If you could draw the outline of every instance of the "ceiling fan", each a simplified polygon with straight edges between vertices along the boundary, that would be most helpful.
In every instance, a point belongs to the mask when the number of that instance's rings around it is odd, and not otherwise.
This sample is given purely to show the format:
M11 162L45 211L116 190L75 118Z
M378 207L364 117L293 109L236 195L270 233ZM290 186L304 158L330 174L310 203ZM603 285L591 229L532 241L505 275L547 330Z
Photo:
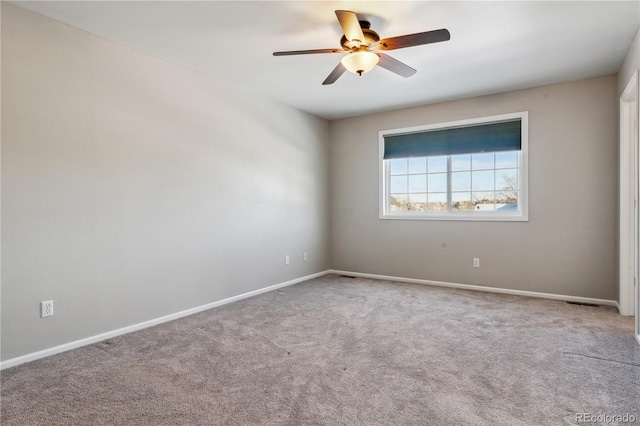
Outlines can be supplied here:
M416 73L415 69L379 51L392 50L450 40L450 32L446 29L442 29L382 39L376 32L370 29L369 21L359 20L354 12L336 9L335 13L344 33L340 41L342 48L274 52L273 56L282 56L327 53L347 53L324 81L323 85L333 84L346 70L361 75L372 69L377 65L401 76L406 78Z

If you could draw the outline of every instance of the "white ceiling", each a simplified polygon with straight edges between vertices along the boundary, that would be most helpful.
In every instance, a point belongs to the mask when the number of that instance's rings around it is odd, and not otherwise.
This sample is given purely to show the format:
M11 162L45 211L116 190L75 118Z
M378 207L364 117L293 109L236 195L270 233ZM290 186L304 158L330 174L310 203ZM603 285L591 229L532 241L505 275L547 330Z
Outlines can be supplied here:
M231 83L324 118L333 119L375 112L616 73L619 69L640 24L640 2L635 1L568 1L505 2L417 1L374 2L370 1L223 1L169 2L165 1L119 2L71 1L14 2L19 6L166 60ZM451 32L451 41L391 51L387 53L419 71L407 80L378 67L361 77L346 72L333 86L321 86L322 82L340 60L342 54L325 54L279 57L272 56L273 51L340 47L341 30L334 13L338 9L351 10L369 21L382 38L444 28Z

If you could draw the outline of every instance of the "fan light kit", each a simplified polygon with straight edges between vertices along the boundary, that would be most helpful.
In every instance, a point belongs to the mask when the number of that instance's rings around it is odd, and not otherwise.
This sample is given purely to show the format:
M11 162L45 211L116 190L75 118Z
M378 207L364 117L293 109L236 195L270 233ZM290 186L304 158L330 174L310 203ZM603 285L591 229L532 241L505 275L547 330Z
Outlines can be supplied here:
M379 56L374 53L367 50L359 50L344 56L341 60L341 64L349 71L355 74L361 75L364 73L369 71L374 68L379 61Z
M273 56L282 56L325 53L347 53L322 84L325 85L332 84L347 70L355 74L361 75L371 70L377 65L403 77L407 78L416 73L416 70L384 53L378 51L383 50L391 50L451 40L448 29L442 29L388 38L381 40L378 34L370 28L369 21L359 20L355 12L340 10L336 10L335 13L344 32L341 41L342 48L274 52Z

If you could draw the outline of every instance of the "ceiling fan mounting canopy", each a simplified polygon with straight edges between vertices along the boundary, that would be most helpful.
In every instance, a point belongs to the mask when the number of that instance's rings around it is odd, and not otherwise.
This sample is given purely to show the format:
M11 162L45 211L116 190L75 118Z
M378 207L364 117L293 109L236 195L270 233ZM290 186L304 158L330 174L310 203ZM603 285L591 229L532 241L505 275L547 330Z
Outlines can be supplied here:
M383 39L374 31L370 29L370 23L365 20L359 20L354 12L336 9L335 13L344 32L340 42L341 48L274 52L273 56L282 56L323 53L348 53L324 81L323 85L333 84L346 70L361 75L377 65L401 76L406 78L416 73L416 70L388 55L378 52L382 50L391 50L450 40L450 34L448 30L444 29L411 34Z

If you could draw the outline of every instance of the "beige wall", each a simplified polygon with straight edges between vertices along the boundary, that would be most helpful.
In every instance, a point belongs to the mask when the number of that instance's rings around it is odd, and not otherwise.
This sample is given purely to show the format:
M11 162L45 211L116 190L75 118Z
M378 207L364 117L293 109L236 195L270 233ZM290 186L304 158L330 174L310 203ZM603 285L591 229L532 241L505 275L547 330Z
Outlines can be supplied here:
M616 76L609 76L573 82L335 121L331 124L331 189L332 193L331 238L332 267L338 270L513 289L594 298L615 299L617 294L616 274L617 208L617 117ZM378 131L507 113L529 110L529 222L485 222L382 220L378 219ZM472 268L472 257L480 257L481 269Z
M2 361L332 268L340 270L607 299L616 299L617 165L617 80L612 76L329 122L252 95L214 80L2 2L2 306ZM521 111L530 111L529 162L530 221L509 223L378 220L378 131L388 129ZM39 301L55 300L55 317L39 319ZM638 52L631 52L621 71L637 67ZM471 257L481 257L481 269L471 268ZM309 262L302 262L302 251L310 252ZM291 265L284 265L284 254L291 255Z
M328 269L328 195L328 122L285 106L244 94L241 90L2 2L2 360L7 359L131 325ZM39 319L39 301L54 299L55 316ZM291 255L291 264L285 267L284 254ZM309 252L309 262L302 262L302 252Z

